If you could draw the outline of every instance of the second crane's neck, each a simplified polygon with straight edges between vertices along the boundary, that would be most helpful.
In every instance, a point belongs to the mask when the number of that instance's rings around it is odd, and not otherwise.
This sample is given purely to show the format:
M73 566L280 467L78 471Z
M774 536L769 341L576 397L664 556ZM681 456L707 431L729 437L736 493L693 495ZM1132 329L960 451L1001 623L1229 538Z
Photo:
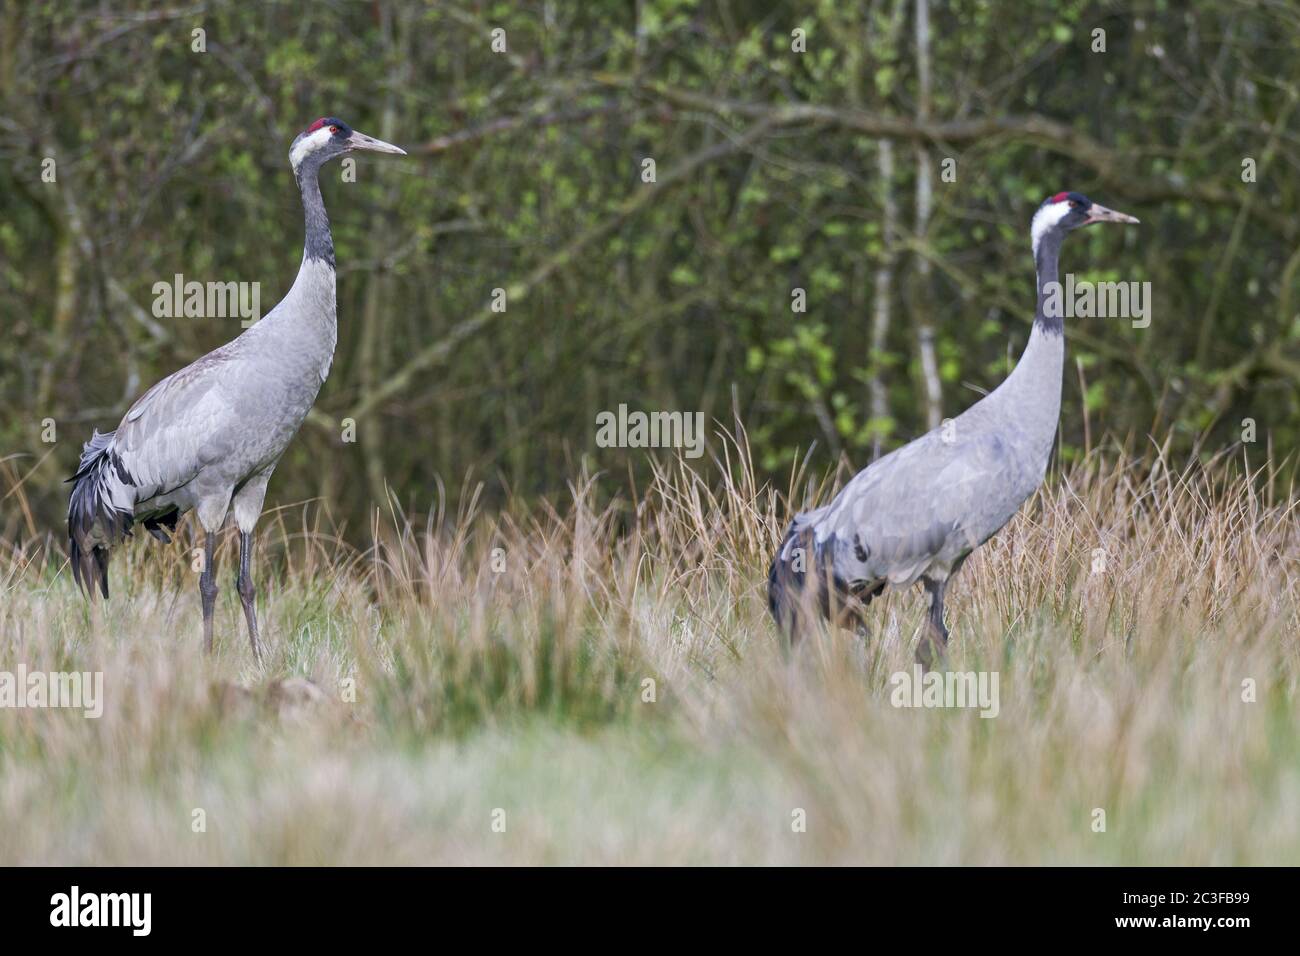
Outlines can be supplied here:
M328 266L331 272L335 269L335 256L329 222L319 184L319 164L311 163L309 159L298 171L298 180L303 202L305 221L304 264L313 259Z
M1062 318L1054 304L1046 309L1048 285L1058 281L1058 263L1062 236L1049 234L1042 237L1034 250L1037 276L1037 305L1033 327L1026 347L1012 373L994 393L1000 406L1004 404L1045 461L1053 442L1059 419L1064 365L1064 332Z
M1034 251L1037 282L1037 299L1034 330L1063 335L1063 312L1059 295L1053 299L1048 293L1048 287L1058 284L1058 265L1060 251L1064 235L1053 229L1041 237L1035 246Z

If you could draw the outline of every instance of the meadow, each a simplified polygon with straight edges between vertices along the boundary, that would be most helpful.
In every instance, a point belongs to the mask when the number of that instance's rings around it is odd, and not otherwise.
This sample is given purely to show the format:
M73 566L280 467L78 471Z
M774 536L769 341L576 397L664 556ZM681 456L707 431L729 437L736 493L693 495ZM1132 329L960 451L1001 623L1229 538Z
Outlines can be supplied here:
M254 667L233 582L236 537L222 539L216 653L202 655L189 523L168 547L138 535L114 558L111 601L90 605L74 590L59 534L29 526L0 556L0 670L104 672L104 714L95 720L70 710L0 709L0 864L1300 864L1300 542L1291 472L1262 469L1249 449L1172 463L1161 446L1108 443L1051 475L1014 521L970 559L949 593L950 669L999 674L1000 712L892 707L890 674L910 670L925 611L919 588L872 604L873 633L822 632L787 650L766 613L766 568L793 502L824 500L844 473L817 479L796 471L782 489L756 483L743 435L711 462L664 461L647 487L620 492L610 475L578 475L563 506L516 502L490 513L467 487L458 514L395 498L372 518L366 549L351 546L321 500L281 507L264 519L256 573L268 664ZM22 478L7 464L4 508L25 512Z

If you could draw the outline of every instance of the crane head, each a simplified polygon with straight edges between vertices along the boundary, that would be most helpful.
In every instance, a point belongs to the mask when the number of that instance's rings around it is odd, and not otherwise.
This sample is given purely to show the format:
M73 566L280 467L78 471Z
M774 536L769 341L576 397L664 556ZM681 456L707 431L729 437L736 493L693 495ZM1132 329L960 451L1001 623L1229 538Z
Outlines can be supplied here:
M1078 192L1060 192L1044 200L1035 214L1032 225L1032 238L1035 252L1044 236L1053 235L1059 239L1075 229L1098 222L1139 223L1137 218L1105 207L1093 202Z
M403 155L407 154L403 149L354 130L346 123L336 117L323 117L315 121L295 138L290 149L290 162L296 174L305 165L318 166L329 160L355 150L364 150Z

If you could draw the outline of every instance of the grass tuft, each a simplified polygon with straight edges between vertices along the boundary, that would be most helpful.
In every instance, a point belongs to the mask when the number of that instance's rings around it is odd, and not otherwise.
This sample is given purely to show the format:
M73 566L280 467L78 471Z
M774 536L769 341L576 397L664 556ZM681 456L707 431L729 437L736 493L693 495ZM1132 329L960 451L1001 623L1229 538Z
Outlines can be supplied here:
M890 675L909 670L925 612L920 591L890 595L870 607L874 634L819 633L786 655L765 612L766 566L789 514L784 501L826 500L832 486L795 475L784 495L756 481L742 434L708 470L662 462L650 487L632 498L611 493L609 481L581 476L564 508L515 502L499 514L481 514L472 494L459 513L416 517L393 503L374 516L364 551L351 547L318 503L277 510L264 521L257 558L258 605L271 654L265 672L253 667L233 582L235 536L222 541L215 655L202 656L192 533L186 526L170 547L135 539L114 559L111 602L88 605L76 592L54 536L4 542L0 565L0 670L103 671L106 703L98 721L64 710L0 709L0 864L31 863L1052 863L1241 864L1300 863L1300 707L1300 537L1292 488L1226 454L1174 468L1162 456L1096 452L1053 477L1008 527L971 558L948 593L952 669L998 672L1001 713L892 707ZM1106 811L1106 832L1093 831L1096 809ZM493 832L494 810L504 810L505 833Z

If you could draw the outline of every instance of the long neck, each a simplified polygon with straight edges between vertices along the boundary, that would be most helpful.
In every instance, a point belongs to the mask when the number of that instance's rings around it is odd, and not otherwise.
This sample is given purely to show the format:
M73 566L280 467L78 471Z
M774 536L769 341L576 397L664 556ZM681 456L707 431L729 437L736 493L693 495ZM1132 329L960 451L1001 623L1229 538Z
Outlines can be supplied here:
M1037 279L1037 305L1033 327L1025 349L1011 374L989 398L1018 423L1022 434L1028 438L1034 454L1041 456L1044 468L1049 456L1059 419L1064 363L1063 319L1056 304L1047 307L1047 285L1057 281L1061 236L1043 236L1035 252Z
M270 335L274 329L287 336L292 348L300 351L305 362L314 369L324 361L326 369L337 340L336 320L335 257L328 219L318 181L319 164L312 164L309 159L296 172L304 209L305 231L303 259L293 285L284 298L265 318L249 331Z
M1041 238L1035 251L1035 261L1037 281L1037 303L1035 316L1034 331L1050 332L1059 335L1063 334L1063 310L1059 293L1054 304L1048 305L1047 286L1058 283L1058 262L1063 236L1055 231L1050 231Z
M308 162L299 169L298 178L304 210L305 222L304 263L313 259L321 260L333 270L335 266L334 248L327 214L320 189L318 176L319 165Z

